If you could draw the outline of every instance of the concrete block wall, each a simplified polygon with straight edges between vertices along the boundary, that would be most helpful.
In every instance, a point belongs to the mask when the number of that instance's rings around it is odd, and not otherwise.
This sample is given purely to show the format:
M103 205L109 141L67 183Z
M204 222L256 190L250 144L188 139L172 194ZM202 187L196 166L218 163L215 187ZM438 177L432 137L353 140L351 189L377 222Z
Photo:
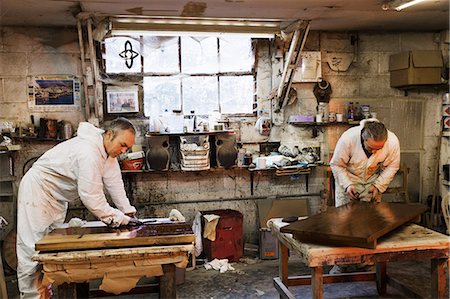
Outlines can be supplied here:
M351 33L311 32L305 47L307 51L321 51L324 58L329 53L351 53L355 57L347 71L338 72L331 70L326 61L322 62L323 78L332 84L333 91L329 109L343 109L345 103L351 101L370 104L378 112L379 118L387 123L387 127L399 135L403 150L408 154L416 154L420 162L420 170L422 179L418 176L417 184L421 186L417 196L422 198L431 192L433 185L433 176L435 169L437 137L439 133L440 101L442 94L438 92L409 92L407 96L403 91L389 87L388 56L401 51L416 49L440 49L436 33ZM289 177L277 177L268 172L254 174L254 195L250 194L250 174L245 170L234 169L198 173L148 173L133 175L128 183L132 184L131 194L134 202L140 209L143 216L167 216L171 208L178 208L190 222L198 211L225 208L237 209L244 214L244 233L247 241L256 242L258 230L257 198L306 196L305 176L293 180ZM2 28L0 43L0 120L28 123L32 113L36 118L49 117L72 122L75 126L84 119L82 111L68 112L35 113L27 109L27 77L33 75L55 74L80 76L81 68L76 29L32 28ZM310 129L283 124L274 127L269 138L260 136L254 127L256 119L251 117L232 121L232 127L238 131L239 141L250 149L257 149L257 143L266 140L308 146L321 146L323 160L327 161L338 138L345 128L340 126L329 127L313 138ZM258 110L270 111L271 104L268 100L270 91L277 86L280 79L279 69L283 61L272 56L275 51L271 42L257 44L258 65L257 84ZM294 114L315 114L317 102L313 94L314 83L296 83L298 100L284 110L284 120ZM327 173L325 167L317 167L309 177L310 207L313 214L320 209L321 202L318 193L327 185ZM20 154L16 165L19 170L30 157L44 152L51 144L28 144ZM82 215L88 218L88 213L79 209L77 203L70 215ZM146 127L145 121L136 120L142 127ZM352 46L351 37L358 42ZM143 142L142 131L138 139Z

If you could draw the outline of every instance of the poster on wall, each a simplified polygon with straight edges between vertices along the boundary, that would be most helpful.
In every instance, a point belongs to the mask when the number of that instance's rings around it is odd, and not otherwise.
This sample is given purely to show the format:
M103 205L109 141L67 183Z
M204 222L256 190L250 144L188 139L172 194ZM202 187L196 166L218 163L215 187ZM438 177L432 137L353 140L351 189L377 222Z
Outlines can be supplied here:
M68 75L44 75L40 76L35 76L29 77L28 92L28 105L31 111L36 111L50 112L55 111L69 111L80 110L80 82L77 77Z
M138 92L137 88L131 88L125 89L116 89L108 88L106 92L107 98L107 113L134 113L139 112L139 107Z

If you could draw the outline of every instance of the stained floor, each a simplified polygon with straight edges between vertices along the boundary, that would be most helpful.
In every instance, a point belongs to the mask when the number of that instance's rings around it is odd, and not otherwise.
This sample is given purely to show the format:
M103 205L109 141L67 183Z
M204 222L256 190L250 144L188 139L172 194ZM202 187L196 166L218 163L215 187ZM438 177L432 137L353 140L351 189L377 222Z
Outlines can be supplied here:
M207 270L201 265L197 265L193 270L184 272L184 283L177 286L177 294L179 299L222 298L259 298L263 299L274 298L279 298L278 294L273 286L272 278L278 276L278 260L261 260L254 258L245 258L243 262L232 264L236 271L229 271L222 274L214 270ZM400 281L424 298L431 298L430 261L403 261L388 264L388 274ZM377 293L375 282L360 282L356 283L341 283L324 286L324 298L410 298L403 293L389 286L387 290L387 295L380 297ZM300 263L294 255L290 257L290 275L305 275L310 273L308 268ZM290 287L296 298L302 299L311 298L311 290L309 286ZM157 294L138 294L102 297L106 298L130 298L134 299L149 298L158 298ZM15 280L10 278L8 285L10 298L18 298ZM183 274L178 278L183 282ZM447 287L448 285L448 271L447 274Z

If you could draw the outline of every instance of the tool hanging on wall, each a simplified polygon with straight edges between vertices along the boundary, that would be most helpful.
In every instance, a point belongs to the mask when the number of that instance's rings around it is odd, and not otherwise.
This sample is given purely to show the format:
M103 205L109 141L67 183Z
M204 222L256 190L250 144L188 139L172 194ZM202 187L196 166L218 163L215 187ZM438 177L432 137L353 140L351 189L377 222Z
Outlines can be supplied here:
M281 79L279 87L277 92L276 99L278 102L277 113L286 106L290 97L293 78L295 73L295 70L298 65L301 53L305 44L309 32L310 26L310 20L301 20L285 28L284 33L288 33L294 30L294 33L291 41L289 50L287 58L285 62Z
M332 90L331 86L329 82L325 80L316 83L314 87L313 92L317 100L317 103L323 102L328 103L330 99L330 96L332 92Z

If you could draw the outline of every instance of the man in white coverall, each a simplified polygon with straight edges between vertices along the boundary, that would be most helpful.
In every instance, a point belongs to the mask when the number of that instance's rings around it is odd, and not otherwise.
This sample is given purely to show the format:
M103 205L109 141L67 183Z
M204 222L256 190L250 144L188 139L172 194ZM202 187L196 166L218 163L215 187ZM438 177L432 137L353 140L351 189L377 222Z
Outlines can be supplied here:
M337 143L330 163L332 171L336 181L335 188L335 203L336 207L346 204L353 200L380 202L382 193L386 190L399 168L400 162L400 146L397 136L392 132L386 129L384 124L375 119L362 120L358 127L351 128L344 132ZM330 273L337 273L342 272L335 265Z
M35 252L35 243L41 239L53 226L64 222L68 205L79 198L89 211L106 224L115 227L122 225L132 225L138 220L134 218L136 210L130 203L125 192L119 165L116 157L133 146L135 139L135 128L126 118L118 118L112 122L109 128L105 131L85 122L80 123L77 132L77 136L59 144L49 150L37 160L21 180L18 195L17 235L18 281L21 298L39 298L41 293L43 299L51 293L40 285L38 269L38 263L30 260ZM117 209L110 206L107 201L104 192L104 187L108 192Z

